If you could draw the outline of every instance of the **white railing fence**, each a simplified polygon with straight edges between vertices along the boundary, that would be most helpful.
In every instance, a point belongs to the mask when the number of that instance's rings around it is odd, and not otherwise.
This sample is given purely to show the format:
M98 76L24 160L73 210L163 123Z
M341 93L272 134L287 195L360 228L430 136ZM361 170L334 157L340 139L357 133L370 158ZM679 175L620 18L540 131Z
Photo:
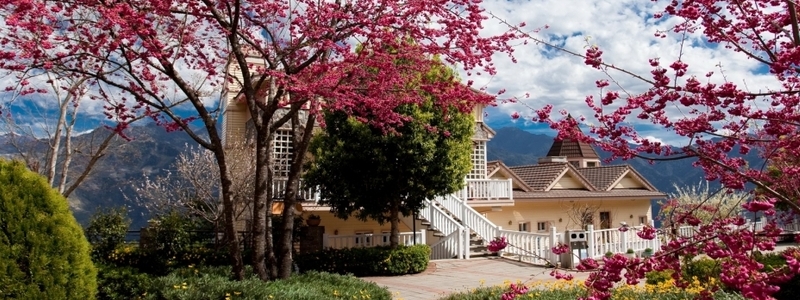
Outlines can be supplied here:
M469 252L468 249L468 234L466 229L463 227L443 237L437 242L431 245L431 260L448 259L458 258L459 259L468 259Z
M315 201L319 200L319 196L315 188L309 187L304 188L302 179L299 183L298 197L299 197L308 201ZM273 195L274 198L282 199L284 195L287 185L287 179L273 179L272 183Z
M458 194L460 198L474 200L513 200L512 183L511 179L506 180L488 179L467 179L466 181L465 188L461 190Z
M637 233L644 228L641 226L629 226L626 231L622 231L618 228L595 230L593 225L588 225L586 230L587 242L587 256L595 259L603 257L607 252L616 253L626 253L629 248L638 253L649 248L656 252L660 248L661 242L658 236L651 240L640 238ZM653 225L651 220L651 226Z
M344 248L361 247L386 246L390 245L390 233L382 233L378 234L367 234L345 235L335 235L323 234L323 248L329 248L340 249ZM402 245L426 244L426 230L422 230L415 232L399 232L399 244Z
M433 252L442 254L436 257L443 257L450 258L456 257L460 259L469 258L468 244L469 240L468 233L463 226L444 211L429 200L427 200L424 208L419 211L419 216L427 220L431 225L431 229L436 230L445 235L440 241L431 246ZM449 240L443 243L442 240Z
M440 197L437 197L434 201L442 206L446 210L462 222L464 226L473 231L487 242L498 236L499 227L490 221L481 214L475 210L464 201L464 198L460 198L452 194Z
M556 232L556 227L552 227L549 233L535 233L506 230L499 230L499 237L505 237L510 246L505 248L500 255L512 254L510 255L517 256L518 260L535 264L544 265L549 263L556 265L559 260L558 256L552 252L553 247L557 246L561 239L562 234Z

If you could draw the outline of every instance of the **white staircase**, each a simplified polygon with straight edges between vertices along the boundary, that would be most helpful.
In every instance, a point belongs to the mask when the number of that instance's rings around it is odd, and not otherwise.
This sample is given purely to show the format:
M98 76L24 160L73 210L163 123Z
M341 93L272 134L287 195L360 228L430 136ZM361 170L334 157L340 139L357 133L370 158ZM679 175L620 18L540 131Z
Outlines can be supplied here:
M467 204L465 200L457 196L464 193L458 193L438 197L432 200L427 200L426 207L420 211L419 217L429 222L430 229L439 232L442 237L437 243L431 245L432 251L431 259L449 259L453 258L464 259L470 259L470 249L484 246L500 232L500 227L494 224Z
M490 221L470 206L463 197L464 191L439 197L427 201L426 208L421 211L419 217L423 218L429 222L430 228L440 232L443 237L436 243L431 246L432 252L431 259L470 259L470 243L475 241L475 236L479 238L484 246L496 237L505 237L514 247L507 248L503 254L519 260L542 265L557 262L559 258L550 251L562 240L562 234L556 232L555 227L551 228L548 233L535 233L504 230Z

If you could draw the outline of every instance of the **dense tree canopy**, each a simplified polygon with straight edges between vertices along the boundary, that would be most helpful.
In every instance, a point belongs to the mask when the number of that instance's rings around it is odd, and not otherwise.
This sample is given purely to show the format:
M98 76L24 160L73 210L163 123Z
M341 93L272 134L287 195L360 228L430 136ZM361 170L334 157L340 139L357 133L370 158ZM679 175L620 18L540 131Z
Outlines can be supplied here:
M381 223L390 222L392 226L391 243L395 247L398 242L398 224L400 216L408 216L424 207L424 200L455 192L463 187L465 176L472 167L470 158L474 120L472 116L452 107L445 109L435 106L432 99L420 105L411 104L395 107L395 112L403 116L404 122L387 132L382 128L358 121L356 117L335 111L326 113L324 131L312 139L311 152L314 157L305 176L306 184L319 187L323 204L329 205L337 217L346 219L352 215L361 220L373 219ZM453 80L449 72L445 72L443 79L429 76L425 80Z

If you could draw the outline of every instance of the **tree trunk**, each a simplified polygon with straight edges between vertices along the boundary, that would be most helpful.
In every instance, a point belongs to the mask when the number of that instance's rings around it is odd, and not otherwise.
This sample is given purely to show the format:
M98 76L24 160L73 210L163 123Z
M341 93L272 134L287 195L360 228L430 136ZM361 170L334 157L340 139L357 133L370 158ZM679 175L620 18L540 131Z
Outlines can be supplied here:
M265 260L266 242L266 237L265 233L267 224L266 219L267 212L266 201L271 183L267 181L269 168L268 161L271 153L267 152L268 148L267 144L271 144L268 126L257 126L255 141L256 145L255 172L255 189L253 195L252 228L251 227L253 241L252 248L252 263L255 274L262 280L269 280L270 276L267 272Z
M399 244L399 206L400 200L396 199L392 205L390 212L390 247L393 249L397 248Z
M232 197L231 187L232 185L224 151L224 146L216 132L216 127L208 130L212 145L216 145L213 150L218 163L220 175L221 193L222 197L225 232L227 239L232 266L232 277L236 280L244 280L244 265L238 239L237 233L235 227L235 209ZM206 123L207 127L215 125Z
M283 236L278 246L279 270L279 278L284 279L291 277L293 266L293 260L292 256L295 207L299 190L299 179L302 171L302 167L310 142L315 122L316 114L308 114L302 136L299 131L300 127L299 117L296 113L291 119L292 131L292 138L294 153L287 183L286 193L284 199L283 222Z
M278 278L278 269L277 260L275 254L275 250L273 236L273 213L272 209L274 202L275 195L274 182L273 157L274 145L273 141L274 135L274 130L271 130L267 139L266 152L268 156L268 162L265 166L267 170L267 179L268 187L266 197L266 211L264 236L265 244L265 263L267 268L268 276L270 280Z
M54 135L51 137L50 152L47 163L47 170L46 174L49 185L53 187L57 171L56 168L60 150L61 138L61 134L66 123L66 118L70 96L69 95L64 99L59 99L61 101L59 108L59 116L56 123ZM59 96L60 92L56 91L56 96ZM55 86L54 89L58 89Z

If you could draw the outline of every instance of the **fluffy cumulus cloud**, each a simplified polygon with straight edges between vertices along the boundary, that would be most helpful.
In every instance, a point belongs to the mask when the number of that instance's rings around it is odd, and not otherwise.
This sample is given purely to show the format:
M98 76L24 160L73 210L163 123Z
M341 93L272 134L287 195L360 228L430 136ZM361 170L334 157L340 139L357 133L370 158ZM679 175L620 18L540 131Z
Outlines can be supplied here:
M605 62L649 78L651 69L648 59L659 58L663 66L667 66L679 58L689 65L690 74L704 79L707 72L716 72L711 81L719 82L723 80L722 73L731 82L747 87L752 91L763 91L774 87L775 81L771 76L764 74L758 63L738 53L704 42L700 33L682 35L668 32L666 38L657 37L656 32L667 31L681 20L666 17L658 19L652 17L667 5L667 1L613 0L580 0L566 1L550 0L524 1L486 0L482 3L486 11L512 24L525 23L524 31L542 28L539 32L530 32L531 36L583 55L589 46L600 46ZM524 117L532 115L534 109L550 104L554 106L553 112L564 110L575 116L582 115L589 117L587 123L591 124L593 114L584 102L588 95L600 96L595 84L598 79L614 80L631 93L640 93L648 87L641 81L619 72L610 72L609 76L584 64L583 59L528 40L527 44L520 43L515 48L516 63L502 55L492 58L498 69L496 76L463 76L474 81L478 87L485 87L489 92L506 91L502 98L519 97L519 103L505 103L487 111L491 126L519 126L527 123L506 121L515 111ZM669 144L680 145L685 140L663 131L642 133L642 137L649 135ZM486 20L483 34L499 34L510 29L496 19ZM538 126L528 130L551 134L556 134L546 127ZM672 117L679 118L682 112L674 107L668 109Z
M538 0L534 1L516 0L484 0L482 4L486 11L511 24L526 23L524 29L533 37L556 45L572 52L583 54L587 47L596 45L603 50L603 61L649 78L650 67L647 59L659 58L664 66L679 58L689 65L690 75L702 76L708 72L716 72L711 81L722 81L722 71L729 81L746 86L753 91L762 91L774 86L774 80L763 72L758 63L730 50L705 43L699 32L685 36L669 32L666 38L658 38L655 33L669 29L681 20L667 18L657 19L652 17L668 4L666 0L655 1L627 0ZM526 44L519 40L515 47L516 64L504 54L498 54L493 60L499 73L493 76L461 73L461 78L474 81L476 87L485 87L490 93L506 90L502 98L517 97L519 103L505 103L488 110L489 124L494 127L516 126L540 133L555 134L550 128L529 121L534 109L550 104L554 106L554 113L563 110L575 116L584 115L590 117L587 122L590 126L593 114L584 103L588 95L600 96L594 82L600 79L609 79L607 75L584 64L583 59L545 46L528 39ZM206 74L181 68L181 74L207 88L205 104L210 107L216 107L220 83L212 84L203 80ZM640 93L648 87L641 81L619 72L610 72L611 78L631 93ZM660 129L643 126L642 136L651 136L671 144L680 145L684 140ZM103 103L99 101L86 101L81 108L91 120L103 120ZM485 20L482 35L500 34L510 29L497 19ZM7 86L18 80L11 76L0 76L0 85ZM676 108L670 108L671 115L677 119L682 113ZM524 118L513 121L510 116L516 111ZM176 93L167 96L180 99L183 95Z

